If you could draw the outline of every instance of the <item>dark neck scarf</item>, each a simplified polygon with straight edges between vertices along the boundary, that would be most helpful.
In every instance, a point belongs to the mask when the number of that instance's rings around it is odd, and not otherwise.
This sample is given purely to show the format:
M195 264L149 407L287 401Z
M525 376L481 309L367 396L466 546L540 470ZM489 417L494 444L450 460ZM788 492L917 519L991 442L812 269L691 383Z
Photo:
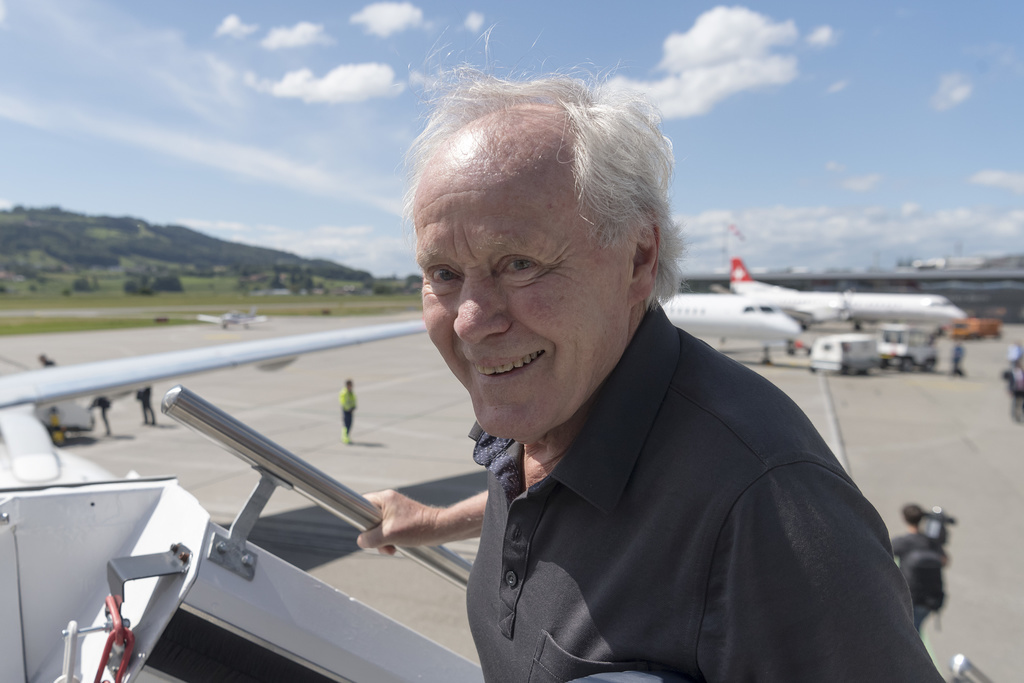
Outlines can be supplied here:
M497 479L510 504L523 490L523 486L519 462L519 448L514 447L515 441L511 439L494 437L475 424L469 436L476 441L473 454L473 458L476 463L487 468Z

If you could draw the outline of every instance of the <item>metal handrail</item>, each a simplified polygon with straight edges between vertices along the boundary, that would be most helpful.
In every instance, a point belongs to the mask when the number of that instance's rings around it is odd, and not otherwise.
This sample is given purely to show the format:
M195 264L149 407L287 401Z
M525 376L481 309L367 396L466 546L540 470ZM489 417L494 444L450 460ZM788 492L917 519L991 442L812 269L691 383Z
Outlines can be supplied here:
M951 683L993 683L992 679L979 670L964 654L957 654L952 657L949 666L954 676Z
M382 519L379 509L362 496L179 384L164 395L161 406L162 412L210 439L256 468L269 473L289 485L296 491L362 531L378 526ZM399 549L404 555L418 562L464 589L467 585L471 564L462 557L442 546L420 546Z

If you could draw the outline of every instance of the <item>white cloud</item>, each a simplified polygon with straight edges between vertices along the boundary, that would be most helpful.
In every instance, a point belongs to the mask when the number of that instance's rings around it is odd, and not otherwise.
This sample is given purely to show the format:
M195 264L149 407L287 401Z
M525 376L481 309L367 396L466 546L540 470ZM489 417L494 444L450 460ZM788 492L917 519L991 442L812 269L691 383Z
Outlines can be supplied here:
M838 36L834 30L828 25L823 25L813 30L806 38L806 42L810 45L814 47L822 48L835 45L838 40Z
M424 23L422 10L408 2L381 2L368 5L350 17L350 24L362 24L366 33L383 37L387 37L395 33L420 26Z
M0 24L2 24L6 17L6 8L4 0L0 0Z
M827 88L826 92L829 94L834 94L840 92L845 89L848 85L848 81L842 80L834 83Z
M841 182L842 187L848 190L856 192L866 192L871 190L881 181L882 176L878 174L870 174L864 176L850 177Z
M769 18L742 7L717 7L700 15L691 29L685 33L673 33L664 42L664 56L660 67L668 71L677 73L696 67L730 63L745 59L757 59L766 55L775 46L792 44L797 39L797 30L793 22L773 23Z
M793 21L777 23L762 15L742 7L717 7L701 15L687 33L672 33L663 43L664 56L658 68L669 73L660 81L636 81L622 77L611 79L610 86L643 91L657 103L666 118L682 118L706 114L719 102L742 91L792 82L798 74L796 57L771 54L773 48L793 44L799 35Z
M78 132L144 149L200 165L219 169L240 176L321 196L344 197L398 216L402 211L401 187L396 179L334 173L326 170L319 164L307 164L261 148L181 132L177 130L123 118L106 112L94 115L82 108L55 105L37 106L0 95L0 118L7 118L39 129Z
M946 110L961 104L971 96L973 88L969 78L964 74L957 72L942 75L938 89L931 99L932 107L940 111Z
M274 27L261 42L261 46L269 50L274 50L288 48L302 47L314 44L330 44L334 41L325 34L323 25L306 22L300 22L292 27Z
M898 259L909 257L931 258L949 255L958 241L967 254L994 254L1019 253L1019 244L1024 243L1024 210L955 208L931 211L916 207L907 212L906 205L895 209L875 206L847 207L763 207L739 211L721 210L706 211L694 216L682 216L689 248L685 269L694 272L724 269L721 245L724 226L735 224L741 227L747 239L743 246L751 252L746 258L748 267L778 268L804 266L816 269L868 267L875 263L877 251L883 265L894 265Z
M232 118L239 103L238 96L246 94L232 68L210 51L193 47L180 31L145 24L124 13L111 3L35 1L19 5L25 16L25 33L21 38L32 43L39 55L27 57L34 68L46 70L67 60L61 70L63 78L70 78L80 85L94 83L89 87L67 89L56 86L47 90L74 99L64 103L72 109L88 101L103 102L114 111L146 110L149 116L164 118L182 114L183 110L220 125ZM105 95L96 99L101 90Z
M11 201L4 199L0 199L0 210L10 210L15 205Z
M217 37L226 35L235 38L242 38L258 30L258 25L254 24L244 24L237 15L231 14L226 17L217 28L214 35Z
M1024 173L1018 173L995 170L984 170L973 175L969 180L969 182L976 184L989 186L1009 190L1016 194L1024 194Z
M473 33L478 33L484 24L485 18L483 14L472 10L467 16L464 22L464 27L469 31Z
M920 213L922 207L916 203L910 202L905 202L901 207L900 214L904 217L910 217Z
M841 172L845 170L845 166L844 165L834 161L828 161L825 165L826 170L833 172Z
M309 103L320 103L360 102L371 98L396 96L403 91L405 85L395 82L395 73L389 65L377 63L340 65L321 78L316 78L310 69L302 69L289 72L279 81L259 80L249 72L245 77L245 82L257 90L283 98L297 98Z

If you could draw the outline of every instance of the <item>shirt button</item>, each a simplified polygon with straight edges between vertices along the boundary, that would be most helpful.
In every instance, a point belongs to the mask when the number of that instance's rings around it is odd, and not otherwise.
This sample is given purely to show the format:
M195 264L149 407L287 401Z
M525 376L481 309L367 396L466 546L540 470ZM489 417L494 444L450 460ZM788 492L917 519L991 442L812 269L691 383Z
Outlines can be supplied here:
M511 570L506 572L504 579L506 583L510 588L514 588L518 582L518 578L515 572Z

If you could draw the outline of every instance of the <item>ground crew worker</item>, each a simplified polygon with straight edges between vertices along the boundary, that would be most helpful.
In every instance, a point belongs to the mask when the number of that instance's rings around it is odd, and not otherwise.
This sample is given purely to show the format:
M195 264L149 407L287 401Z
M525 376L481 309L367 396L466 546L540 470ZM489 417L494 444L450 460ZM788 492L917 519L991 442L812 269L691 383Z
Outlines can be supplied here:
M351 433L353 418L353 414L357 406L357 400L353 388L353 380L347 379L345 383L345 388L339 393L339 399L342 415L343 424L342 439L343 443L347 444L351 444Z
M49 409L49 430L53 443L58 446L63 445L66 439L65 429L62 425L58 408L54 406Z

